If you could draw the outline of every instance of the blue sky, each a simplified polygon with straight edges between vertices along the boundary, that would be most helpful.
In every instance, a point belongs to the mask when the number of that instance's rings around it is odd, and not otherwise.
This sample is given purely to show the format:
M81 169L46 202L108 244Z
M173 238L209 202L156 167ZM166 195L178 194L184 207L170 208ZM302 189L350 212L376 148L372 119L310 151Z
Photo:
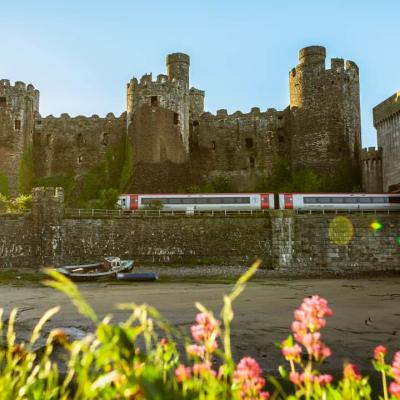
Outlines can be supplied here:
M0 0L0 78L32 82L41 92L41 115L68 113L72 115L103 115L111 111L119 115L125 109L125 86L131 77L153 72L154 76L165 71L165 55L171 52L180 51L191 55L191 84L206 91L206 110L213 112L220 108L227 108L230 113L239 110L246 112L252 107L284 109L289 104L288 83L288 71L298 63L298 49L315 44L327 47L327 58L340 57L355 61L360 69L363 147L375 145L376 137L372 122L372 107L400 89L400 0L394 0L320 0L286 1L264 0L205 0L201 1L187 0L155 1L133 0L96 1L92 0Z

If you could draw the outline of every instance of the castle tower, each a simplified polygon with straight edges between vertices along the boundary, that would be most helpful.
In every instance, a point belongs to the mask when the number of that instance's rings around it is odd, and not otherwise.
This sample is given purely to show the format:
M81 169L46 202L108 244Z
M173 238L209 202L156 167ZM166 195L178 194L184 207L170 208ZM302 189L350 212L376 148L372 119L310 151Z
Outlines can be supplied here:
M181 81L188 89L189 85L189 73L190 57L183 53L173 53L166 56L167 75L172 82L174 80Z
M24 183L28 179L26 175L32 173L32 140L35 114L39 111L39 91L34 88L31 84L27 85L22 82L15 82L14 86L11 85L9 80L4 79L0 81L0 176L2 177L3 185L8 187L8 191L10 195L14 195L26 189ZM7 191L3 186L3 191Z
M161 74L154 80L151 74L147 74L138 79L132 78L127 87L127 116L128 134L133 144L135 169L144 173L136 172L136 181L138 183L141 175L153 176L157 182L147 189L151 182L143 178L143 184L132 186L138 190L154 190L153 187L166 186L168 191L175 187L170 177L176 177L175 181L184 180L184 175L188 173L189 153L189 139L190 135L189 122L192 110L196 117L202 113L204 105L204 92L193 89L189 90L189 69L190 59L188 55L181 53L174 53L167 56L166 61L167 75Z
M299 64L289 72L290 98L290 109L292 117L291 133L292 163L292 168L311 168L320 173L325 172L333 172L338 165L344 160L353 160L356 165L359 161L361 142L359 84L359 74L357 65L353 62L335 58L331 60L331 68L326 70L325 63L326 51L324 47L318 46L312 46L301 49L299 55Z
M361 154L362 180L362 187L365 192L372 193L381 193L383 190L382 167L382 148L375 149L375 147L370 147L368 148L362 149Z

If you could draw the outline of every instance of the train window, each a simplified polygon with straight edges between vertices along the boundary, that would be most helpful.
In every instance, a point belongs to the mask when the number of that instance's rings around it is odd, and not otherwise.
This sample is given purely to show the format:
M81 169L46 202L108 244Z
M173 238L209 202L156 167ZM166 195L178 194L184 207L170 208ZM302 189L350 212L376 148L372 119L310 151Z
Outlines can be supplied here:
M370 203L372 202L372 198L370 197L361 197L357 200L359 200L359 203Z
M358 203L358 199L354 197L345 197L347 198L343 198L345 199L345 203L352 204L356 204Z
M373 203L386 203L386 198L382 197L373 197L372 200Z
M304 197L304 203L307 204L313 204L317 202L315 197Z
M208 199L206 198L197 198L196 201L197 204L206 204L208 203Z
M326 203L330 203L330 198L328 197L320 197L316 199L319 201L317 202L322 204Z
M344 202L344 198L342 197L331 197L331 202L334 203L339 204Z
M400 196L395 196L397 197L389 197L389 203L400 203Z

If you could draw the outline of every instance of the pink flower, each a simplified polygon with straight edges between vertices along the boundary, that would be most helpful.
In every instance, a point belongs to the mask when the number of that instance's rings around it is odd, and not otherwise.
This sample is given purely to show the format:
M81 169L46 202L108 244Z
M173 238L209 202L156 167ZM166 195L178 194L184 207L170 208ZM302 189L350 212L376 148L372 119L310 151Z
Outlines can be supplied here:
M285 341L283 341L282 353L286 360L291 361L289 360L296 361L300 361L300 355L302 351L301 347L297 344L291 345L289 345L286 339Z
M185 367L185 366L181 364L176 368L175 373L176 377L178 382L183 382L191 378L191 371L190 367Z
M392 364L392 372L394 376L395 381L400 384L400 351L399 351L395 353L394 358Z
M216 376L216 372L211 368L211 363L209 362L203 362L205 363L200 363L194 364L192 368L193 372L194 375L198 375L211 374L212 376Z
M362 376L357 366L354 364L353 364L350 363L346 365L343 372L344 378L356 381L360 381L362 378Z
M196 356L202 359L204 358L206 350L204 346L200 345L192 344L194 345L188 345L186 348L187 353L192 356Z
M217 320L211 315L207 313L199 313L196 317L196 325L191 326L191 333L194 340L202 344L207 352L212 353L218 348L218 344L217 339L219 336L219 321Z
M160 346L164 347L168 345L169 344L169 340L166 338L162 338L159 343L160 343Z
M382 345L379 345L375 347L374 352L374 358L379 362L383 362L384 358L387 353L387 349L386 347Z
M333 379L332 375L326 374L322 374L324 375L319 375L317 378L321 386L325 386L331 383Z
M261 392L265 385L265 380L261 376L261 369L258 364L253 358L249 357L245 357L240 361L235 370L233 379L234 383L238 384L240 388L240 395L242 400L246 400L265 399L269 398L269 392Z
M392 382L389 387L389 391L393 397L400 399L400 384L395 382Z
M302 382L301 375L297 372L291 372L289 376L290 381L294 384L296 385L300 385Z
M294 314L295 320L292 324L293 335L296 341L304 346L309 354L317 361L321 361L331 355L331 351L321 340L321 336L319 330L326 326L326 322L324 317L331 316L332 312L326 300L317 296L313 296L308 298L305 298L299 309L295 310Z

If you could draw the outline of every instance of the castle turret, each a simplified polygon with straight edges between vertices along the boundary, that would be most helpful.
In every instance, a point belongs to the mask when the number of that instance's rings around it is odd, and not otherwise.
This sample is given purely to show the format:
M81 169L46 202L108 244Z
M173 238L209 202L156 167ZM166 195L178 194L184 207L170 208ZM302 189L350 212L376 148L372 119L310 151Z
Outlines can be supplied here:
M188 89L189 83L189 73L190 57L183 53L173 53L168 55L167 55L166 59L167 71L168 76L171 81L175 79L184 83Z
M205 92L192 87L189 92L190 100L190 117L192 121L196 120L200 117L203 112L204 114L204 102Z
M331 59L331 69L326 69L325 64L326 49L318 45L301 49L299 55L299 65L292 69L289 74L290 92L290 108L292 116L292 167L297 168L312 168L318 172L333 171L342 160L354 160L356 165L359 159L361 143L360 119L359 81L358 68L355 63L338 58Z
M382 168L382 148L375 149L375 147L369 147L361 150L361 154L362 180L362 186L364 191L371 193L380 193L383 191Z
M7 181L6 187L1 189L9 194L15 195L19 192L29 190L26 184L29 179L28 175L32 173L32 140L35 114L39 111L39 91L35 89L33 85L28 85L19 81L12 85L9 80L4 79L0 81L0 175L3 176L3 182Z

